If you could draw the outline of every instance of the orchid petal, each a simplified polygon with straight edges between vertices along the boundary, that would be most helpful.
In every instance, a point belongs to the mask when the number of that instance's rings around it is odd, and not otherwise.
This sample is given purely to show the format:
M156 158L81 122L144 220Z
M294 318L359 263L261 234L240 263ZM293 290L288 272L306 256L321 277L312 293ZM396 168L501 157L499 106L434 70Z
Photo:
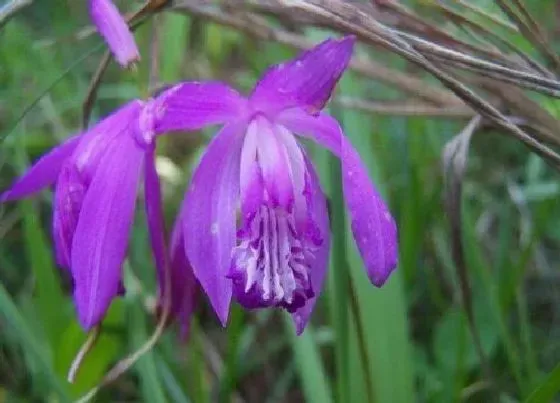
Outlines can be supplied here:
M118 63L123 67L126 67L140 59L140 55L133 36L125 21L116 6L109 0L89 0L89 5L90 17L100 33L104 38Z
M80 141L80 137L76 136L70 138L43 156L18 180L13 184L11 188L0 195L0 202L10 201L28 196L39 191L43 188L50 185L55 182L64 163L69 156L73 153Z
M330 248L330 234L329 219L326 198L320 186L319 179L309 158L304 155L307 173L306 190L306 194L308 201L308 207L310 211L310 222L315 224L317 228L312 230L317 230L320 232L321 244L315 252L310 265L310 272L311 282L315 296L308 300L305 305L292 314L292 318L296 327L296 331L298 335L302 333L308 322L311 313L322 289L327 268Z
M127 243L133 220L136 194L144 152L126 132L104 155L88 189L84 199L72 245L72 271L75 282L74 297L81 325L87 330L101 322L113 298L118 294L122 265L126 255Z
M183 339L187 338L189 334L191 317L194 311L199 290L199 285L185 253L185 241L183 227L183 212L181 212L175 224L172 235L170 248L171 252L170 276L171 284L171 313L176 316L180 326L180 334ZM163 301L166 296L161 296Z
M145 205L149 234L154 259L157 273L160 292L160 296L164 295L166 291L165 289L166 283L165 272L167 265L167 253L165 243L165 236L160 181L155 166L155 151L152 147L147 153L144 161L145 197Z
M53 236L54 240L56 261L59 266L68 269L71 267L71 248L80 212L86 191L86 187L82 180L78 171L72 164L66 164L61 170L56 187L53 210Z
M236 243L236 214L239 195L240 157L246 122L241 122L225 126L214 138L207 148L195 172L184 203L183 229L185 236L185 246L187 256L192 265L195 275L208 296L213 307L224 326L227 320L232 292L232 283L226 276L231 263L231 255Z
M290 207L293 200L293 189L289 171L285 168L289 165L284 145L278 137L270 123L264 118L259 117L253 119L247 131L249 136L253 131L257 140L257 154L260 167L262 171L264 185L267 191L268 196L275 205L279 205L287 209Z
M305 178L306 166L303 152L299 146L293 134L284 127L280 125L275 125L275 131L285 148L289 162L287 171L288 171L293 188L296 223L299 229L302 224L307 219L306 214L307 207L304 193L305 187Z
M275 113L291 107L301 107L313 113L322 109L330 97L334 87L346 68L351 57L355 38L351 35L338 40L330 39L303 53L293 60L271 67L259 81L250 98L251 105L255 108L270 113Z
M244 222L249 222L259 209L263 200L263 182L262 173L257 158L257 140L258 134L256 130L248 129L244 140L240 158L240 188L241 210Z
M350 214L353 234L357 245L365 264L370 279L375 286L382 286L396 267L398 258L397 243L397 230L395 222L382 198L369 179L367 169L362 162L358 153L347 139L337 121L324 113L314 116L307 115L302 111L292 110L284 113L278 119L289 129L298 134L311 138L328 149L340 158L342 165L344 197Z
M155 118L155 132L159 134L170 131L195 130L210 125L230 122L237 119L247 112L247 101L236 91L230 87L218 82L186 82L177 85L165 91L156 99Z
M134 122L138 121L138 116L143 106L142 102L135 100L124 105L97 123L81 136L81 140L71 157L72 162L76 167L86 182L90 182L101 159L113 140L118 139L124 131L132 132L134 128Z

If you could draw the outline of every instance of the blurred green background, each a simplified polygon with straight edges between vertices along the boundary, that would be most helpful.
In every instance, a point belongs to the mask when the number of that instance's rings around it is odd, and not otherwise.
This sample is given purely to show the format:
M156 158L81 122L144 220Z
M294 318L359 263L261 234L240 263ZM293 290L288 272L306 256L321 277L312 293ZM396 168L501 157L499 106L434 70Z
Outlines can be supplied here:
M444 213L444 190L441 157L444 145L467 124L462 119L388 116L355 111L332 102L329 111L337 116L388 200L400 230L400 266L385 287L377 289L369 284L347 226L341 193L339 165L332 156L309 145L331 204L333 239L328 281L305 334L296 338L291 322L281 311L244 312L234 304L227 329L221 329L204 296L200 297L189 340L181 340L175 327L168 328L159 343L120 378L97 393L97 401L194 402L362 402L375 403L442 402L553 402L560 385L560 248L560 181L546 164L515 141L486 130L474 137L463 188L463 237L468 275L472 285L474 320L486 361L482 365L460 299L457 272L451 252L450 224ZM76 322L70 295L70 280L54 264L50 238L51 194L45 191L30 201L0 205L0 402L64 402L83 396L116 362L146 343L156 324L152 311L156 287L143 210L140 202L124 274L127 294L113 303L96 346L87 357L73 386L65 381L69 366L86 337ZM78 40L74 36L89 24L85 1L43 0L35 2L0 29L0 189L5 189L33 160L80 128L83 100L104 48L97 35ZM258 41L234 30L184 14L162 13L136 30L143 59L136 72L122 71L112 62L101 84L93 110L93 123L127 100L148 96L153 57L157 59L158 85L181 80L221 79L246 92L268 65L293 56L296 51L273 42ZM166 218L170 229L197 159L213 130L166 137L159 142L158 168L163 180ZM347 72L335 95L388 101L401 97L394 87ZM550 30L560 29L552 0L532 1L531 10ZM381 51L359 46L356 53L406 71L402 61ZM293 28L316 42L330 33L300 26ZM550 110L558 110L554 101L534 97ZM498 14L491 1L471 2ZM153 34L160 36L156 55L150 54ZM521 38L510 38L530 53L533 49Z

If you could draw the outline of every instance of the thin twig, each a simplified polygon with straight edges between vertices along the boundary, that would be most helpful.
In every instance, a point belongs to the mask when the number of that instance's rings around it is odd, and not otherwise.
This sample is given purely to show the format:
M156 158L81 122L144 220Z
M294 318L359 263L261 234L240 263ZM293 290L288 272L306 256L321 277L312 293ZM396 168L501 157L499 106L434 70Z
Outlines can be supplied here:
M91 80L87 90L85 98L82 105L82 130L86 130L88 126L90 117L97 94L98 89L105 72L107 69L111 60L111 53L107 50L106 50Z
M377 81L391 84L414 97L423 99L433 104L445 106L456 105L462 105L461 100L451 93L443 89L428 84L410 74L405 74L376 62L360 58L353 58L348 68L362 75ZM303 36L274 27L248 23L247 19L225 12L214 6L208 6L192 4L189 0L175 3L171 10L198 16L213 22L236 29L251 36L264 40L275 41L299 49L308 49L314 44Z
M560 71L560 59L550 47L547 40L537 24L521 2L517 1L514 1L526 19L525 21L505 0L495 0L495 1L503 12L516 24L520 31L527 40L535 45L548 60L551 65L553 65L556 71Z
M458 4L480 16L494 23L495 24L505 28L515 33L519 32L517 26L495 15L490 13L483 9L473 4L471 0L453 0Z
M462 240L462 187L467 164L468 152L472 137L482 122L481 117L477 115L471 119L464 129L445 146L443 153L443 166L446 189L445 196L445 206L451 227L451 241L453 259L455 264L459 281L461 299L466 315L468 324L481 365L486 374L487 380L492 379L475 321L472 300L472 296Z
M459 26L465 25L478 32L487 40L491 39L496 42L499 46L503 46L516 54L529 66L538 72L549 78L555 78L554 74L551 72L544 66L525 52L514 43L508 39L501 36L474 20L463 14L456 11L439 1L435 5L452 21Z
M465 106L463 107L442 107L414 102L385 102L373 101L342 96L343 97L335 97L332 102L340 106L359 110L376 114L396 116L425 117L431 117L454 118L464 119L471 118L475 113L473 110Z
M536 140L516 125L510 121L497 109L459 81L440 69L403 39L394 34L384 26L360 10L341 0L282 0L284 5L296 11L309 12L330 21L337 29L355 34L365 41L375 45L380 45L389 49L432 74L445 86L451 90L485 117L492 121L507 132L513 135L540 155L556 169L560 169L560 156L553 150Z
M92 331L90 331L86 340L80 349L78 353L72 362L67 376L68 383L73 383L82 364L87 355L92 349L95 345L97 341L100 334L100 327L96 326Z
M439 60L457 63L474 68L478 70L493 74L494 78L501 79L503 76L504 81L519 83L518 85L525 85L533 89L550 90L549 95L558 96L560 89L560 82L556 80L545 77L538 76L528 72L516 70L491 62L476 58L469 55L437 44L407 33L394 31L397 35L411 43L414 48L426 54L437 56ZM534 83L536 86L529 86Z
M159 67L160 51L161 27L160 26L160 16L155 14L152 20L152 34L150 48L150 70L149 77L148 90L150 93L159 86L159 75L160 71Z

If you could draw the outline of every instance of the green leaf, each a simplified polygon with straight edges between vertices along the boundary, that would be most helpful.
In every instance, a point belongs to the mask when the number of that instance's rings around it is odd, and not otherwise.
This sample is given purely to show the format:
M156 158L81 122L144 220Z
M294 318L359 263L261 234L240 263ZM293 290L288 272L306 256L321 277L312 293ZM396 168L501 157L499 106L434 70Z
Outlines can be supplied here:
M548 403L553 401L560 391L560 362L554 369L547 377L530 395L525 401L525 403Z
M27 254L34 278L35 292L34 300L36 308L51 347L56 346L60 333L60 329L64 328L69 319L70 313L65 300L59 280L58 269L54 264L50 245L42 229L40 216L34 202L27 200L20 202L23 219L23 226L25 245ZM22 173L27 167L27 158L21 141L17 140L16 155L17 163Z
M142 397L142 401L154 403L163 403L167 402L161 378L160 379L156 365L157 353L152 349L144 354L137 362L134 367L140 379ZM138 295L129 308L130 317L129 334L131 345L134 350L139 349L148 339L148 335L146 329L146 320Z
M305 398L306 403L332 403L332 397L328 381L325 372L320 353L313 337L314 331L313 327L309 323L304 332L299 336L296 335L295 328L289 315L283 315L285 321L287 333L290 335L295 362L297 367Z
M3 285L0 282L0 321L3 325L3 331L7 332L11 337L11 342L23 350L25 354L37 367L42 379L46 381L49 387L45 392L53 393L63 401L67 401L67 395L65 390L51 364L43 344L42 345L19 312ZM34 379L37 383L40 379Z
M116 299L111 305L103 322L103 327L94 347L89 352L84 359L74 382L69 385L72 396L78 397L92 388L100 381L110 367L112 363L119 359L123 351L123 343L121 338L109 330L122 324L124 317L123 300ZM72 321L60 335L56 350L55 361L55 366L60 377L65 379L76 355L88 337L76 321Z
M355 244L347 221L346 240L348 247L347 260L351 279L355 292L356 307L351 328L349 361L350 375L352 382L352 401L366 401L367 387L362 380L364 376L363 359L369 368L369 382L374 392L374 401L384 403L406 403L414 401L414 383L411 359L412 350L409 342L406 304L403 287L402 268L397 269L386 284L380 289L373 288L367 276ZM374 144L378 144L374 139L387 134L376 132L370 117L350 110L343 110L340 114L341 122L346 134L359 152L364 162L370 169L370 175L383 195L384 193L379 167L376 163L378 154ZM341 82L340 88L343 94L351 96L365 96L366 89L357 77L348 74ZM406 223L402 223L401 231L407 231ZM362 327L357 326L356 318L360 320ZM359 348L361 343L365 343L364 348ZM364 333L358 336L360 330Z

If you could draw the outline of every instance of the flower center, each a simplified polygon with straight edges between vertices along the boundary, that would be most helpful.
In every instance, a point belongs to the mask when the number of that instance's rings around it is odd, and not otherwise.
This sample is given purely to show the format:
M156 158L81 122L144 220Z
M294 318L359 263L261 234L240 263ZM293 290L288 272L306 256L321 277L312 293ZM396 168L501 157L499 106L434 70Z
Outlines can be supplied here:
M233 249L232 266L228 275L233 281L233 289L239 303L247 308L255 308L276 306L286 308L290 313L305 305L306 301L314 296L314 293L309 275L310 269L308 262L312 259L316 245L299 235L296 230L293 214L289 213L280 207L271 207L267 204L263 204L248 224L238 232L239 245Z

